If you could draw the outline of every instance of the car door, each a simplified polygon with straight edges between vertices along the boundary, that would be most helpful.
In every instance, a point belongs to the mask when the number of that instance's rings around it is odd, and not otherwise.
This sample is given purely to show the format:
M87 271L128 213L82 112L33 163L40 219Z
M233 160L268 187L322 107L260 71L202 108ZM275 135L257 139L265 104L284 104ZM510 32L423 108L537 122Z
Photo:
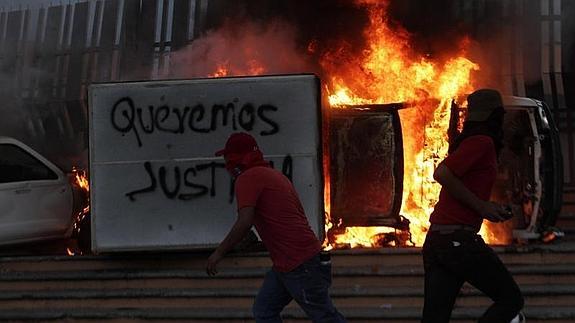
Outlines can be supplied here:
M62 236L66 233L72 220L72 194L70 185L67 179L59 169L30 148L13 139L2 139L0 143L0 244L4 244L29 241Z
M408 231L409 225L399 214L403 187L403 156L401 127L398 110L402 106L398 104L381 105L350 106L345 109L337 109L331 112L329 128L330 134L330 148L331 216L334 223L338 223L344 226L387 226Z
M487 223L492 228L496 226L503 227L512 223L513 237L523 239L534 239L539 237L538 232L544 228L554 224L560 209L562 192L562 157L557 128L547 107L543 102L521 97L503 97L505 112L504 127L504 146L500 154L497 180L494 186L491 198L495 201L511 206L516 217L513 221L500 224ZM450 138L455 138L458 133L457 127L465 116L465 109L461 110L458 106L454 106L450 129Z

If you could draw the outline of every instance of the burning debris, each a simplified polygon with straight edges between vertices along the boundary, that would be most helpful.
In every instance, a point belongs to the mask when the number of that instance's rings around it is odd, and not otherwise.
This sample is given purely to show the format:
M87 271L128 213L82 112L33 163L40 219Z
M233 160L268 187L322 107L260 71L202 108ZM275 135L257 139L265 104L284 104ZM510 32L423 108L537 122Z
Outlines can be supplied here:
M86 170L73 167L71 174L71 179L74 189L74 206L75 214L72 237L77 241L77 248L69 247L67 251L69 255L82 254L90 251L90 221L89 217L90 213L89 194L90 189L87 172Z

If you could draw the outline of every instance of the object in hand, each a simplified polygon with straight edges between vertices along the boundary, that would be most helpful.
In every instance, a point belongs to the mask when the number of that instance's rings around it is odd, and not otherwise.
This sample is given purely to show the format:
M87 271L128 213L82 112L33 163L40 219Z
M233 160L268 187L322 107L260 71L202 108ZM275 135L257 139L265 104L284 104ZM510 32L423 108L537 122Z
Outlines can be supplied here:
M504 207L503 205L504 213L500 215L506 220L508 220L512 218L513 217L513 213L512 209L510 205L505 205Z

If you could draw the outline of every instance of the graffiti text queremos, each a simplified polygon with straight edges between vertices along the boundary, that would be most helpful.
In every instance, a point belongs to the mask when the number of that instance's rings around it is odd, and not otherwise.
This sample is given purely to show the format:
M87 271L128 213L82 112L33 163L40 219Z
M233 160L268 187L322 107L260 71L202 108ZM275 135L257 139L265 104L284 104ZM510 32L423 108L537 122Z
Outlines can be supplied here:
M249 103L230 102L208 106L201 103L197 103L186 106L177 107L166 104L157 106L151 105L144 107L138 106L131 97L123 97L115 102L111 111L111 123L114 129L124 134L130 133L134 135L139 147L143 146L143 135L162 132L176 134L183 134L187 132L200 133L208 133L229 127L234 131L255 131L262 136L269 136L279 132L279 124L274 119L274 114L279 108L271 104L263 104L257 105Z

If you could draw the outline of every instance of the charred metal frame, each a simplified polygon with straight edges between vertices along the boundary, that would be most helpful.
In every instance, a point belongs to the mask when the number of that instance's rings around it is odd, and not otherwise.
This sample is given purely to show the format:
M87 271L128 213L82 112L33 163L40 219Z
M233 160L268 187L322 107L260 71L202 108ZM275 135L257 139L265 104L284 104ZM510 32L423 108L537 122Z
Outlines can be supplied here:
M342 106L341 109L336 108L331 110L329 118L330 126L330 150L336 148L339 143L333 137L336 126L335 124L336 120L349 118L353 119L358 118L366 118L373 116L389 115L391 117L393 133L393 155L389 157L393 166L392 173L394 181L394 188L388 188L397 194L392 194L391 207L388 214L375 214L373 213L355 214L351 217L347 217L343 214L338 213L338 204L341 201L336 200L336 194L333 194L333 184L335 173L339 170L335 170L334 167L342 167L333 161L334 156L330 153L330 180L332 184L331 204L332 220L336 225L341 224L342 227L357 226L387 226L402 230L409 230L409 221L400 215L403 187L403 146L401 122L399 116L398 110L404 108L404 104L399 103L393 104L355 105ZM343 194L354 194L354 192L339 192Z

